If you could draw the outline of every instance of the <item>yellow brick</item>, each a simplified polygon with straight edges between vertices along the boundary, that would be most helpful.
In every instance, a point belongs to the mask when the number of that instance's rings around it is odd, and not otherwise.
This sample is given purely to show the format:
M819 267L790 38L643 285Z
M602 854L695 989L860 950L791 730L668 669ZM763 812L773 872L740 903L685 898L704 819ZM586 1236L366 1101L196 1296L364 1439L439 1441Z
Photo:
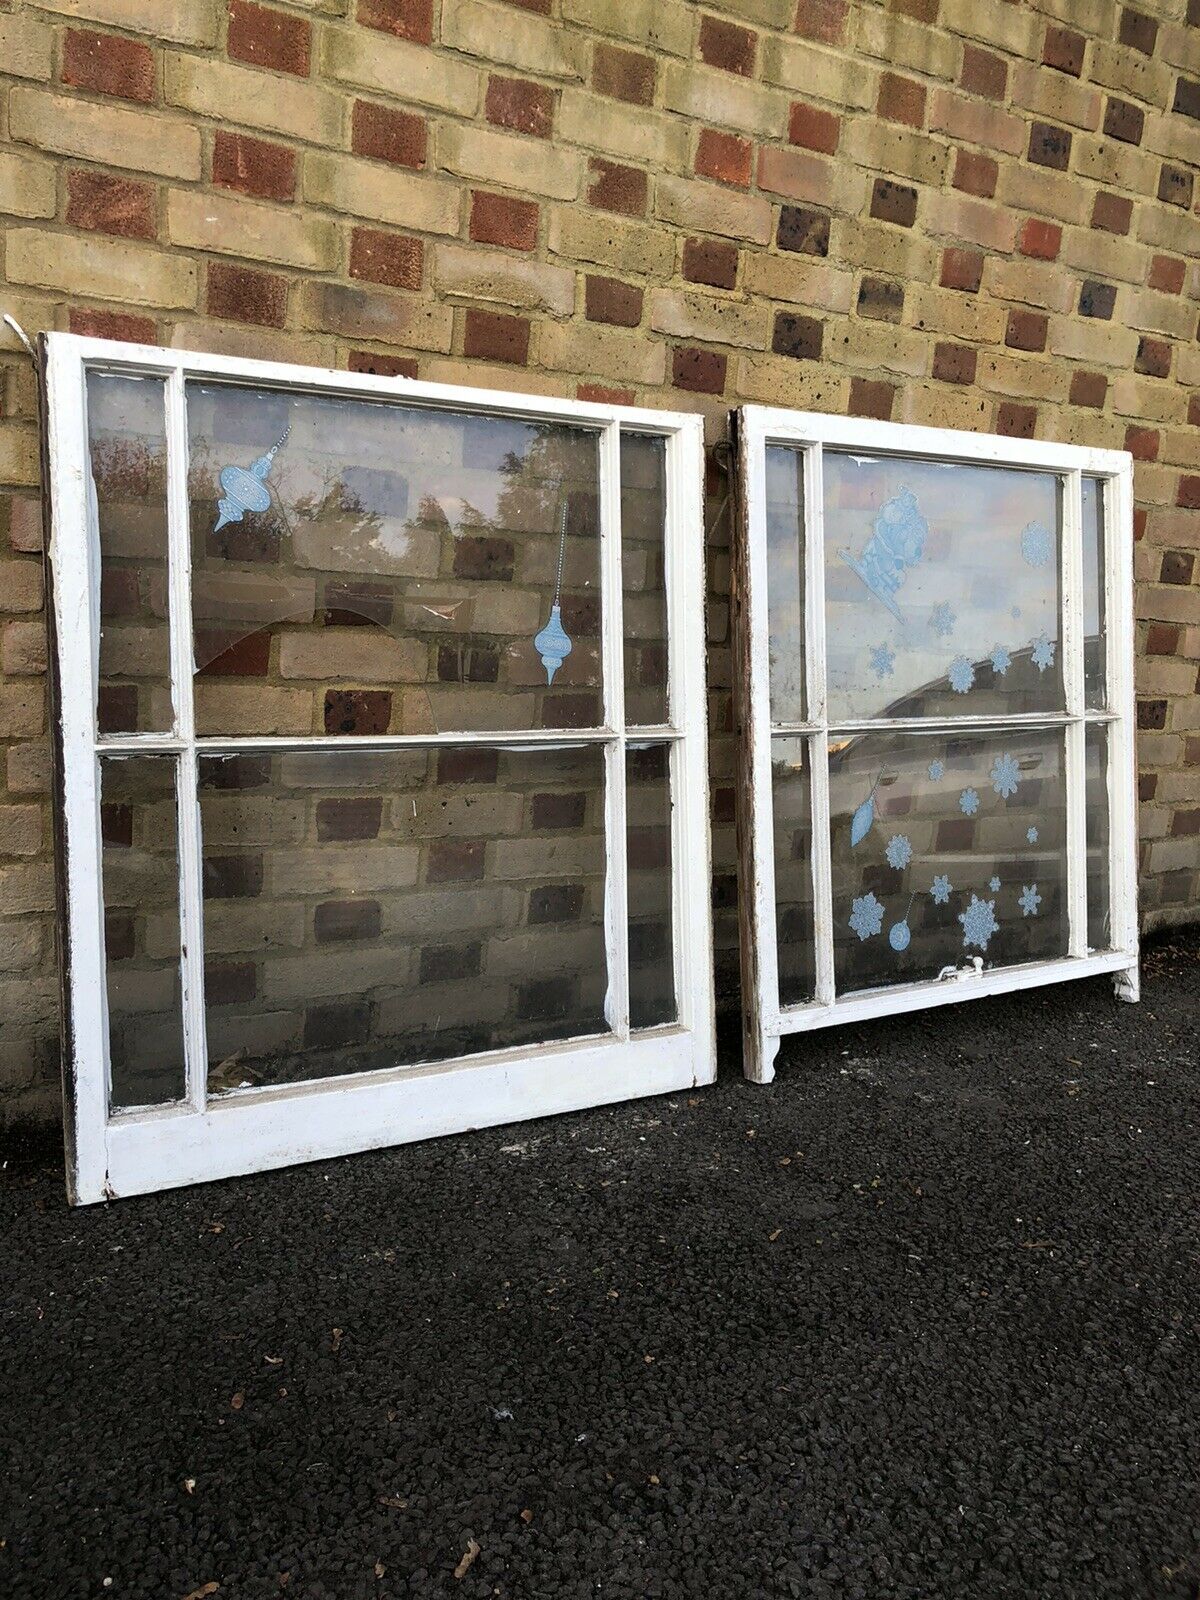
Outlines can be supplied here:
M485 3L481 0L442 0L441 35L444 45L492 63L501 63L542 76L581 80L586 70L584 39L541 17L506 6Z
M966 387L943 384L909 384L904 387L893 409L893 420L915 425L972 430L991 429L992 402Z
M873 372L880 368L885 372L917 377L927 375L933 343L925 336L894 325L867 321L847 321L834 326L826 326L822 352L825 361L852 368L860 372Z
M42 733L44 726L45 692L42 683L0 684L0 737L27 737Z
M579 193L583 159L577 151L556 147L549 142L481 127L444 123L438 131L437 144L438 161L443 168L464 177L502 185L524 192L562 199L574 199Z
M6 675L16 676L39 675L46 671L47 646L46 627L40 619L36 621L14 620L5 624L0 649L0 662Z
M689 128L685 122L647 108L635 107L594 95L582 89L568 88L562 91L555 125L557 137L567 143L580 144L618 158L673 169L685 168L687 164Z
M421 378L428 381L508 391L514 387L514 370L511 365L482 363L472 358L438 355L421 361ZM522 393L571 398L575 397L575 382L573 378L525 369L521 369L520 386Z
M764 349L767 343L768 317L766 307L749 305L732 298L672 288L651 291L649 306L649 322L653 329L676 337L737 346L749 349Z
M130 31L141 31L159 39L183 44L212 45L218 36L215 0L37 0L41 9L55 12L72 19L91 21Z
M291 208L279 207L220 192L203 192L196 190L170 190L167 201L167 234L173 245L249 257L258 260L324 271L334 266L337 255L335 227L327 220L307 216Z
M305 283L302 299L302 322L315 330L402 347L448 352L452 343L453 308L416 297L408 297L380 289L320 282Z
M1138 335L1115 322L1107 322L1091 318L1051 318L1049 329L1048 349L1053 354L1085 362L1124 368L1130 368L1135 360Z
M983 41L1011 54L1036 58L1040 51L1043 23L1036 14L1005 5L980 4L978 0L943 0L940 17L940 26L951 33Z
M1017 258L1008 260L992 257L985 263L983 285L988 292L999 299L1034 306L1066 315L1074 309L1078 291L1077 280L1063 268L1055 264Z
M690 56L695 25L693 9L674 0L621 0L621 4L613 4L613 0L563 0L562 11L564 20L677 55Z
M1137 223L1137 236L1142 242L1180 254L1193 257L1200 256L1200 221L1175 207L1145 205L1140 208Z
M0 868L0 905L6 915L16 915L33 911L54 909L54 876L51 864L47 863L22 863ZM0 696L5 692L0 688ZM0 731L4 727L0 721Z
M1146 247L1102 230L1084 228L1065 230L1060 256L1063 263L1079 272L1137 284L1144 280L1148 263Z
M926 230L933 236L966 241L992 252L1009 252L1015 247L1017 219L1009 209L958 193L943 193L930 195L926 202Z
M47 218L53 216L56 208L55 170L50 162L0 151L0 213L25 217Z
M587 208L559 206L551 211L548 235L548 248L552 254L582 262L599 264L648 277L666 277L671 275L674 264L674 242L662 229Z
M52 29L29 15L0 15L0 62L5 73L12 76L45 81L50 78L52 71L53 37Z
M570 270L505 254L454 244L439 244L434 252L433 279L440 293L527 309L548 311L556 315L569 316L574 311L576 274Z
M746 256L743 275L744 285L748 293L801 306L810 306L836 312L848 312L853 300L854 274L816 258L796 253L773 254L754 252Z
M664 176L657 181L655 201L655 216L682 228L765 244L771 237L772 213L770 204L763 197L737 194L722 186L697 180Z
M1018 209L1072 224L1086 224L1091 213L1092 193L1074 177L1054 173L1048 169L1019 162L1001 164L997 195L999 200Z
M43 569L40 561L13 559L0 561L0 592L4 611L9 612L41 611L44 601Z
M1134 329L1166 334L1183 341L1193 339L1197 326L1197 309L1194 304L1185 303L1179 296L1169 295L1147 289L1125 290L1122 301L1122 316L1127 325Z
M859 15L856 46L862 53L880 60L889 68L907 69L926 76L952 79L957 75L961 51L957 41L945 32L913 21L896 12L864 9Z
M804 362L772 355L747 355L739 356L736 365L735 389L738 396L754 402L825 412L844 412L849 391L849 379L822 362Z
M200 178L201 146L199 131L185 123L155 114L17 87L9 96L9 126L12 139L50 151L169 177L196 179Z
M1149 111L1146 116L1141 149L1177 163L1182 161L1194 166L1200 165L1200 124L1187 122L1177 114Z
M536 353L539 364L549 368L587 374L621 383L659 384L664 381L666 370L666 350L664 344L648 340L644 333L622 330L589 323L544 323L538 328Z
M1123 373L1110 383L1109 395L1112 409L1119 415L1148 422L1182 422L1186 413L1186 397L1180 389L1155 381L1146 381L1130 373ZM1191 446L1194 457L1194 438Z
M1123 95L1162 109L1168 106L1173 95L1175 75L1165 61L1153 59L1127 47L1098 38L1091 43L1089 62L1089 75L1092 80ZM1162 27L1160 23L1160 41L1162 37Z
M911 281L925 282L938 281L941 251L908 229L901 229L870 220L863 221L835 218L831 230L831 256L833 260Z
M910 326L958 340L979 343L995 342L1003 337L1007 322L1007 311L1002 307L978 295L969 295L932 285L916 283L906 285L904 321Z
M1100 92L1061 72L1027 62L1018 62L1013 65L1010 77L1009 96L1011 102L1022 107L1037 117L1079 128L1094 130L1099 126L1102 106Z
M1106 186L1121 188L1137 193L1156 194L1159 162L1137 148L1115 141L1076 133L1072 151L1072 169L1080 175Z
M89 234L73 235L18 228L9 233L7 243L7 274L11 282L40 286L90 298L148 306L192 307L196 300L197 269L195 263L173 252Z
M849 214L855 214L865 207L871 176L852 164L835 159L829 160L804 149L765 146L760 150L757 167L757 182L760 189Z
M474 116L479 106L481 75L477 67L424 47L389 38L380 32L360 27L340 29L326 28L323 61L324 72L332 78L419 105L453 112L464 117Z
M342 96L288 74L258 71L217 60L170 51L164 58L164 94L168 102L203 115L277 133L322 145L341 144L343 105Z
M667 62L663 74L663 103L669 109L703 121L771 138L783 138L786 129L789 106L788 98L779 91L726 72L695 63Z
M976 382L980 389L1018 398L1059 403L1067 401L1072 371L1061 363L1021 356L1004 351L979 353Z
M334 340L310 337L291 329L285 331L231 323L223 324L207 319L181 319L172 325L168 342L171 348L226 355L242 359L266 360L325 367L337 367L336 348Z
M866 110L873 108L878 96L879 71L856 57L822 50L805 40L773 37L764 39L760 47L763 79L801 93L806 97L829 102L838 107Z
M948 134L954 140L981 146L987 150L1023 155L1028 136L1024 120L999 106L976 98L961 95L946 89L936 88L929 99L929 125L932 131Z
M310 152L304 163L304 198L310 202L372 221L381 221L425 232L458 234L461 221L462 194L458 185L436 178L404 172L384 164L335 152Z
M838 160L852 161L864 167L908 178L920 183L936 186L944 181L949 161L949 152L946 146L920 133L902 130L871 117L853 119L844 126L838 154Z

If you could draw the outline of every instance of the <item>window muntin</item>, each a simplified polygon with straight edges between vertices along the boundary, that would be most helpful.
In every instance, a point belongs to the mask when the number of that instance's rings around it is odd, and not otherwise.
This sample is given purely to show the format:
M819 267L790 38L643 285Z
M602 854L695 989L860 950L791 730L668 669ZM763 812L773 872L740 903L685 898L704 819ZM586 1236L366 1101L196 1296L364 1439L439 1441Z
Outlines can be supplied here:
M706 1082L714 1073L703 672L702 427L697 418L320 373L49 335L47 367L55 530L52 559L65 781L69 1027L75 1090L67 1115L72 1197L89 1200L345 1150ZM132 511L127 472L107 474L108 499L144 538L126 543L144 567L125 590L152 599L161 636L154 681L107 724L96 715L101 626L102 518L87 503L92 427L140 462ZM125 811L101 859L101 779ZM131 1043L142 1024L162 1037L153 1074ZM99 933L106 881L116 886L107 942ZM143 772L131 831L123 785ZM163 890L138 902L134 867ZM392 561L362 550L382 530ZM64 649L64 617L86 619ZM626 736L626 683L638 736Z
M744 727L740 868L748 1075L765 1079L782 1033L1095 970L1113 971L1121 992L1136 999L1131 602L1131 550L1127 456L749 407L740 412L740 465L747 510L737 557Z

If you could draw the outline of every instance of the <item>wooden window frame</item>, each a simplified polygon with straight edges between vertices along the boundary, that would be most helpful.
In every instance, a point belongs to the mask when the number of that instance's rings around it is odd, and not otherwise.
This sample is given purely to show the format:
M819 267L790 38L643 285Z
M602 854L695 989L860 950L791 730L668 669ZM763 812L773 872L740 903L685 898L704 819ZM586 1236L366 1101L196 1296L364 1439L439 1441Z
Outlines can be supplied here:
M738 711L738 875L745 1075L755 1082L771 1082L780 1041L788 1034L1104 973L1112 974L1118 997L1135 1002L1139 998L1133 592L1132 456L1123 452L747 405L734 413L739 510L734 529L733 594L734 677ZM1064 489L1061 631L1066 706L1062 713L830 722L826 700L823 451L828 448L898 457L1037 469L1060 475ZM1061 726L1065 731L1069 954L1060 958L980 971L960 968L953 977L858 991L839 998L835 992L827 740L832 725L840 731L960 731ZM780 734L805 739L810 753L813 903L816 979L814 1000L783 1007L779 994L770 741ZM793 447L803 454L805 680L807 720L773 724L769 698L766 451L773 446ZM1089 725L1108 728L1109 877L1113 950L1091 953L1087 947L1086 881L1085 735ZM1083 674L1082 477L1104 479L1104 579L1107 704L1102 712L1085 708Z
M68 1198L82 1204L690 1087L715 1078L704 640L703 423L698 416L390 378L141 346L55 333L40 339L50 512L48 549L54 706ZM411 406L588 427L598 434L604 724L600 729L418 735L199 738L194 729L186 383L213 379L326 396L397 401ZM610 1033L335 1078L207 1096L198 757L249 750L385 750L435 746L575 745L597 743L605 750L606 930ZM185 1098L169 1105L110 1113L99 784L101 754L170 755L176 763ZM167 540L173 732L100 735L96 726L99 536L90 524L86 376L90 370L164 379L167 470ZM626 743L662 742L670 747L674 953L678 1022L631 1032L629 1021L625 800ZM655 727L626 727L622 617L620 443L622 431L665 438L667 505L664 545L668 651L668 722Z

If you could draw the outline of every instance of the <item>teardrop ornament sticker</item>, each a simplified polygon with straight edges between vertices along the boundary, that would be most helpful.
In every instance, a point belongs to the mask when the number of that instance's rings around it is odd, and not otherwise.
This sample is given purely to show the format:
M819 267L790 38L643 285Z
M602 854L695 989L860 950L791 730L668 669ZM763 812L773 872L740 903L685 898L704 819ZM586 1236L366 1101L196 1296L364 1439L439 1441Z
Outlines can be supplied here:
M214 527L214 533L227 524L241 521L246 511L261 512L268 510L271 502L270 491L265 482L276 454L285 442L290 432L290 423L274 445L246 469L239 466L226 466L220 473L220 483L224 492L218 503L219 518Z
M874 795L883 775L882 768L869 794L854 812L851 823L850 841L852 847L857 845L869 832L873 824L875 816Z
M561 621L561 595L568 513L568 501L564 492L561 506L559 544L555 589L548 621L534 638L533 643L547 674L547 683L551 685L555 674L572 649L572 642Z

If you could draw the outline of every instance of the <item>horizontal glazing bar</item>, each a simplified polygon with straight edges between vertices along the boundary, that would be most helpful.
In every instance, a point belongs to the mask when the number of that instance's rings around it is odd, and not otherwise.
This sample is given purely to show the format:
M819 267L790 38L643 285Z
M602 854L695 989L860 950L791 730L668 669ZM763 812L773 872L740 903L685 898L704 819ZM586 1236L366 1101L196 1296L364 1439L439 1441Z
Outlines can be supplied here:
M920 718L848 720L830 724L826 732L839 735L889 732L940 733L1015 728L1037 729L1068 726L1083 719L1064 713L1022 714L949 718L934 717Z
M232 754L249 752L346 750L369 751L396 749L470 746L499 747L562 746L609 743L621 740L633 743L677 741L681 736L677 729L665 726L629 728L623 734L609 728L534 730L505 730L435 734L295 736L200 737L193 744L199 754ZM104 738L96 743L96 753L108 756L127 754L176 754L189 747L176 738L130 735Z

